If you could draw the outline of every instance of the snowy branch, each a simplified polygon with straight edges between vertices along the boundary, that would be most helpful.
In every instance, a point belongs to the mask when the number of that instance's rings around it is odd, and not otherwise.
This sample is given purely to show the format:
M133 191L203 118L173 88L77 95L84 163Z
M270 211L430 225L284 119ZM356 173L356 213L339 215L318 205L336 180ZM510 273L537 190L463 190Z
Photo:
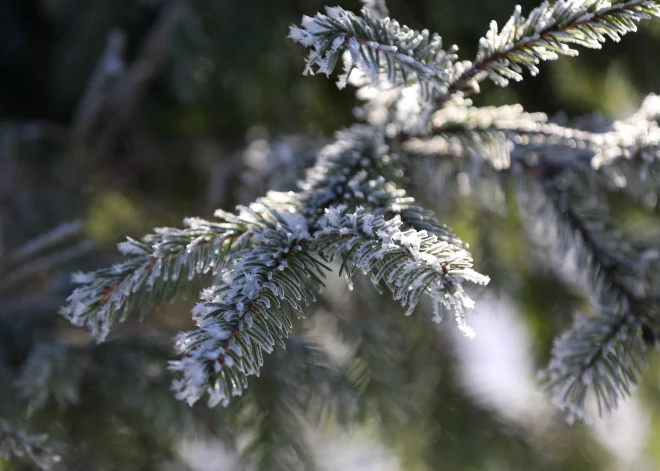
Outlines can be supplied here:
M558 0L552 3L547 0L532 10L527 18L522 16L520 6L516 6L515 12L498 33L497 23L493 20L489 32L480 40L476 61L452 81L448 88L450 93L474 89L474 81L480 81L487 77L500 86L507 86L510 79L521 81L523 68L528 69L533 76L538 73L537 65L543 60L555 60L561 55L575 56L579 52L568 45L573 44L599 49L607 37L618 42L623 35L637 30L637 23L644 19L660 16L660 3L653 0Z
M517 157L522 164L531 152L546 154L562 150L571 151L565 165L573 166L589 164L595 169L615 164L620 160L638 158L647 165L660 160L660 128L655 120L660 104L657 96L649 95L636 113L627 119L615 121L605 131L597 132L574 128L551 122L544 113L528 113L519 105L508 105L497 107L474 107L470 100L455 100L430 116L430 136L422 135L404 140L403 149L409 153L427 155L475 156L485 159L496 171L509 168L512 157Z
M199 329L178 336L177 347L184 358L171 364L171 368L183 376L173 384L178 397L194 404L205 392L209 392L209 405L228 404L230 397L241 394L247 385L247 376L258 374L263 362L262 351L270 353L276 343L281 345L292 329L292 313L302 316L304 307L323 286L322 278L328 267L314 257L318 250L316 234L321 234L327 227L326 208L339 205L354 208L362 204L381 214L379 221L388 216L399 227L403 217L408 226L428 227L439 235L425 235L429 253L442 249L447 256L445 269L458 270L444 287L446 294L445 305L462 311L473 304L459 286L462 280L484 282L488 279L469 269L472 261L460 240L427 213L414 205L414 200L383 178L384 168L391 160L381 135L365 127L355 127L340 134L337 141L327 146L321 151L317 165L310 170L298 193L271 193L248 208L242 208L239 216L249 228L250 244L234 255L235 263L225 265L220 274L221 283L203 293L203 301L192 312ZM405 263L404 259L389 257L388 270L394 270ZM402 298L407 289L398 279L394 297ZM417 301L410 300L409 304L411 311Z
M443 94L447 91L446 84L454 72L456 46L446 51L442 49L442 39L436 34L431 35L427 30L421 32L415 31L389 18L380 19L373 16L366 7L362 9L360 16L354 14L339 7L326 8L327 15L318 14L314 17L303 17L302 28L291 26L290 38L313 50L306 59L307 65L304 74L314 73L313 66L317 66L317 72L324 73L329 76L336 66L343 51L348 51L350 55L350 62L345 75L340 78L339 85L342 89L353 68L357 67L375 83L379 81L382 71L386 76L388 81L394 85L407 85L410 78L416 78L428 96L433 93Z
M463 290L461 283L465 281L480 284L488 284L489 278L472 270L472 258L466 250L439 239L434 234L404 228L399 215L387 220L381 216L376 216L360 207L354 212L348 212L346 206L340 206L328 209L319 223L321 229L314 234L315 244L323 255L331 261L338 257L344 258L342 268L350 279L358 268L371 274L374 284L383 280L393 294L395 299L408 308L405 314L410 315L423 294L428 294L434 301L434 319L438 322L442 319L444 308L455 313L459 328L470 338L475 334L465 321L465 311L475 304Z
M114 322L124 320L136 305L144 315L152 307L158 305L164 301L174 299L193 279L202 275L217 273L234 249L245 242L246 223L232 215L218 210L215 215L226 222L210 222L195 218L185 219L185 229L162 228L138 241L130 238L117 246L128 259L109 268L104 268L88 273L76 273L72 280L81 285L67 298L68 304L59 311L75 325L88 327L99 342L105 338Z
M559 406L568 410L572 417L586 418L586 399L588 390L594 390L600 412L609 412L616 407L620 396L629 395L644 361L644 347L640 334L643 327L651 318L650 304L644 300L652 288L644 274L649 264L657 263L657 254L637 252L624 238L611 219L608 207L594 185L594 179L586 176L578 177L573 174L556 180L544 178L539 186L522 189L518 193L521 199L521 209L535 220L534 233L550 244L546 249L562 261L560 272L578 282L590 299L593 313L590 317L578 316L573 328L556 340L553 352L553 359L543 373L547 389L552 391Z

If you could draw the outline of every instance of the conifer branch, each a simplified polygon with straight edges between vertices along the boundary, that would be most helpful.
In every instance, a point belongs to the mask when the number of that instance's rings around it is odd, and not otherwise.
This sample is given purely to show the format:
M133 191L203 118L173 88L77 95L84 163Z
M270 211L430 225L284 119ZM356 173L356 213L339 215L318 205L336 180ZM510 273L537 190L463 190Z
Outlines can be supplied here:
M0 458L9 460L13 457L22 458L26 457L31 459L41 470L49 470L60 461L60 457L44 446L44 443L47 437L43 436L34 436L30 435L23 430L15 427L10 423L0 417Z
M343 89L352 70L357 67L374 83L378 83L382 72L393 86L407 85L412 77L420 83L426 96L446 93L448 80L453 75L456 46L443 51L441 38L436 34L431 34L426 30L419 32L404 26L389 18L380 19L373 16L366 7L361 10L360 16L339 7L326 8L327 16L320 13L313 17L303 16L302 27L292 26L290 30L290 38L304 46L312 49L306 61L305 74L314 73L313 67L317 66L317 72L330 75L336 66L343 51L350 52L350 61L345 74L340 79L338 86Z
M383 281L393 293L395 299L408 308L405 314L410 315L424 293L434 300L434 319L438 322L442 319L444 308L456 313L458 326L467 336L474 337L474 332L467 325L464 315L466 310L472 308L474 303L461 287L462 280L486 285L490 279L472 270L472 260L468 252L461 248L440 240L428 232L402 228L401 218L397 216L387 220L381 216L376 216L360 207L354 212L348 212L344 205L328 209L319 224L320 228L314 235L316 248L328 259L343 258L342 268L350 279L358 268L371 274L374 284Z
M627 119L613 122L607 130L596 132L564 126L550 121L545 113L528 113L519 105L492 107L473 107L470 100L455 100L433 114L430 118L430 136L421 135L404 141L402 147L406 152L425 155L476 156L485 159L496 170L508 169L513 155L523 162L531 150L547 154L560 149L570 150L570 155L563 165L572 166L590 165L595 168L611 165L622 159L638 158L648 165L660 159L660 128L654 118L658 101L656 95L649 95L637 112Z
M292 329L292 312L302 316L303 308L323 286L322 277L328 268L313 256L318 249L313 235L325 227L327 207L342 205L353 208L363 203L373 210L389 217L400 227L403 216L407 224L431 228L439 234L429 238L437 241L446 252L457 256L452 261L461 272L452 277L453 288L446 300L447 307L470 308L471 302L461 290L459 280L483 281L487 278L467 270L471 259L458 239L413 202L405 193L386 181L383 176L392 159L381 135L365 127L354 127L321 151L317 165L309 171L300 193L273 193L241 211L240 218L248 224L252 242L233 256L236 262L225 266L221 273L222 282L204 293L202 302L194 309L193 314L199 329L179 335L176 346L184 358L171 363L171 369L183 376L173 386L179 398L194 404L205 392L209 392L209 405L228 404L230 397L241 394L247 385L247 376L258 374L263 362L262 351L270 353L276 343L281 345ZM395 259L387 270L394 270L401 259ZM401 298L405 290L401 284L395 294Z
M271 352L275 343L281 344L292 329L291 310L302 316L301 302L307 304L323 285L321 278L326 267L315 259L308 246L314 226L327 204L365 199L364 191L368 189L367 169L377 175L387 148L378 134L364 127L356 127L339 135L339 139L321 150L317 164L308 173L299 193L271 193L248 208L241 208L241 218L247 222L252 243L236 254L236 262L221 272L222 284L205 292L203 301L193 311L199 329L178 336L177 348L184 358L171 364L171 369L183 375L173 385L178 397L193 404L208 390L210 405L227 404L231 395L240 395L247 385L247 375L258 374L263 362L262 351Z
M318 290L324 285L321 280L323 266L304 247L309 239L308 224L304 218L295 212L293 201L288 201L285 195L272 193L270 198L261 199L247 210L255 216L250 222L250 233L255 242L236 254L238 261L222 273L222 284L204 291L201 302L193 311L193 317L200 328L191 332L180 334L177 339L177 350L184 355L184 359L171 363L171 370L182 373L183 378L172 383L178 398L187 400L191 405L198 400L209 384L209 407L221 402L226 406L231 396L241 395L247 384L247 375L257 375L263 363L262 351L270 353L276 343L284 347L283 340L292 330L291 310L301 316L303 307L300 303L308 304L314 297L310 284ZM292 209L286 217L286 206Z
M533 76L538 73L537 65L544 60L555 60L561 55L575 56L579 52L568 45L573 44L599 49L607 37L618 42L623 35L637 30L637 23L644 19L660 16L660 3L654 0L558 0L552 3L547 0L532 10L527 18L521 16L521 7L517 6L512 16L498 33L498 25L494 20L489 31L480 41L476 60L448 85L449 95L459 91L474 91L474 82L482 80L487 77L500 86L507 86L510 79L521 81L523 68L528 69Z
M81 285L67 298L68 304L59 311L76 326L87 326L98 341L105 339L113 322L124 320L136 305L144 315L152 307L173 299L195 278L201 275L217 273L235 248L244 245L246 229L245 223L231 214L219 211L215 214L225 222L211 222L195 218L185 219L185 229L167 228L157 229L155 233L144 237L139 241L130 238L118 245L120 252L129 258L125 261L90 273L76 273L72 280Z
M247 375L257 374L263 362L262 351L270 352L276 342L281 345L292 329L291 313L301 314L303 305L314 299L314 291L320 290L325 266L316 259L308 246L327 207L342 204L352 207L363 204L388 217L399 215L407 225L433 230L444 244L464 245L452 233L384 177L396 171L380 133L368 127L355 127L337 136L337 141L327 146L319 154L317 165L310 170L298 193L272 193L246 208L241 208L237 216L219 211L215 214L225 222L213 223L198 219L188 219L186 229L165 228L138 241L130 239L118 246L129 259L113 267L75 276L75 280L83 285L74 291L62 313L77 325L86 325L100 341L106 336L113 322L124 319L134 305L138 305L143 313L165 299L171 299L193 279L205 274L215 275L221 282L203 293L203 301L192 311L199 329L178 336L177 348L184 358L171 364L171 369L183 375L173 385L178 397L194 403L206 389L210 394L210 404L226 403L231 395L240 394L245 387Z
M332 73L342 53L346 58L346 72L339 85L343 85L355 68L368 78L378 96L365 109L374 126L353 126L323 148L296 192L272 192L233 214L217 211L220 223L188 218L183 229L164 228L138 241L131 239L118 245L127 259L113 267L75 276L78 286L61 312L74 324L87 326L100 341L106 337L113 322L123 320L136 305L143 313L180 292L205 275L216 284L202 292L200 303L192 310L197 329L178 335L175 345L182 359L169 363L177 378L172 384L177 397L192 404L208 393L208 405L227 404L231 397L244 393L249 375L259 375L265 353L284 345L293 328L293 316L300 317L322 288L328 260L343 259L341 270L350 279L358 269L371 275L374 284L387 286L410 314L424 294L435 302L435 320L439 320L446 308L455 313L459 327L470 336L464 313L474 304L462 287L463 281L484 284L490 280L472 269L472 259L465 244L396 185L402 174L395 145L410 153L474 155L485 158L493 169L540 173L541 187L521 192L534 216L541 214L541 226L555 235L554 252L574 256L584 275L581 281L592 302L594 314L556 341L555 358L547 370L548 387L559 394L561 405L577 416L583 416L587 391L593 388L603 411L613 408L620 394L628 394L643 358L639 332L650 320L646 302L652 287L640 268L648 261L628 245L612 223L606 203L591 194L597 187L576 185L567 178L583 168L606 166L638 156L649 165L660 160L657 100L646 103L638 114L599 133L551 123L543 113L527 113L519 106L476 108L460 94L478 91L478 82L487 77L504 87L510 79L521 80L524 67L536 74L538 62L576 53L571 44L598 48L607 36L616 41L644 18L660 15L660 2L649 0L558 0L552 4L546 1L525 19L518 8L500 32L495 22L481 43L474 64L457 63L455 46L444 51L439 35L415 31L388 18L377 18L364 8L359 16L338 7L302 20L302 27L291 26L290 37L310 49L305 73ZM527 163L531 149L543 151L543 158ZM549 157L556 151L569 156L559 164ZM264 429L270 440L273 430L266 423ZM319 368L324 378L334 372ZM510 165L518 157L522 165ZM437 103L443 107L431 114ZM300 357L310 354L302 348Z
M430 119L430 136L413 137L403 143L404 150L413 154L434 155L449 155L459 157L472 156L484 159L496 170L508 169L511 163L511 154L517 148L524 148L530 146L534 148L560 146L581 150L588 149L594 139L594 135L586 131L566 127L550 122L544 113L528 113L519 105L495 107L473 107L470 100L459 100L435 112Z
M531 206L533 212L540 213L544 224L538 225L537 230L546 232L544 239L552 242L548 249L560 254L559 258L573 260L579 283L588 295L593 309L593 315L589 317L579 316L573 328L556 340L552 360L542 376L546 379L545 389L553 392L558 405L569 412L571 418L587 418L585 409L588 390L595 392L600 413L609 412L617 406L619 397L629 395L644 361L644 345L639 335L644 325L650 321L650 312L644 298L650 289L643 275L647 261L626 242L612 221L606 204L598 196L592 179L567 179L554 181L544 177L540 188L531 191L527 188L519 193L525 204Z

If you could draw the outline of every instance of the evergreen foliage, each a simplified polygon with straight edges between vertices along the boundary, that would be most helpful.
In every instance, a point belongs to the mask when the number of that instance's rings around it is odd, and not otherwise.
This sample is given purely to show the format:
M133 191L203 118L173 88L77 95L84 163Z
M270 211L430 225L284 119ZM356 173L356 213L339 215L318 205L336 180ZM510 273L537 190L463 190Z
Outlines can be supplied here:
M218 211L219 223L191 219L186 229L162 229L138 242L130 239L118 248L131 259L110 269L78 275L73 280L83 285L72 294L63 312L75 325L88 325L100 341L106 336L112 323L126 316L138 296L143 312L157 299L175 297L184 270L190 282L195 275L214 271L220 283L204 291L192 315L200 329L178 336L177 348L185 357L170 367L184 376L173 384L178 397L193 404L207 388L211 406L243 393L250 374L258 374L263 361L262 351L268 353L290 333L293 325L290 312L300 313L321 287L326 266L316 256L331 260L341 254L349 278L358 267L373 274L375 284L383 280L410 313L425 291L434 299L438 321L444 306L455 311L460 328L472 336L462 311L474 305L461 286L462 279L483 284L489 279L473 271L470 255L448 231L417 211L416 221L439 228L438 234L416 231L415 224L398 216L401 196L382 179L388 147L374 130L358 128L339 135L336 142L325 147L298 194L271 194L233 215ZM634 28L635 22L660 12L652 1L606 2L561 1L541 4L525 20L518 9L499 34L495 24L481 44L476 62L455 80L447 73L457 67L453 48L443 52L439 37L411 30L387 19L376 19L364 8L360 17L339 8L328 9L328 15L303 18L303 29L292 27L290 37L315 51L309 56L306 74L314 64L328 76L334 68L344 47L350 54L350 67L358 67L376 83L382 72L393 86L409 86L408 76L414 75L424 90L434 89L445 96L467 77L479 79L478 70L504 86L507 78L520 79L521 64L535 72L539 60L556 58L558 53L573 54L567 42L598 48L605 34L614 39ZM623 292L615 302L600 302L608 309L558 342L556 358L550 372L553 383L591 386L594 367L606 378L605 385L594 383L601 406L610 411L620 393L628 393L641 345L635 340L641 315L628 314L631 302ZM466 148L498 145L500 158L487 158L497 171L509 167L510 142L536 147L594 147L599 165L613 160L601 154L613 150L599 135L547 123L546 116L527 114L517 107L476 108L459 100L437 111L428 122L435 139L445 140L457 134ZM554 204L559 225L566 219L572 230L558 238L565 242L577 238L579 244L606 254L620 249L597 245L583 220L559 199ZM579 416L584 410L586 387L577 387L577 391L566 393L569 405ZM619 147L619 157L630 159L641 146L636 142ZM619 287L614 277L605 288L597 278L594 290L609 295ZM593 272L608 265L589 252L580 256L594 261ZM569 356L558 346L588 345ZM598 359L611 357L622 362L606 369ZM658 126L646 120L646 136ZM612 347L610 343L619 339L627 343ZM358 212L347 212L346 201ZM550 199L562 198L552 189ZM609 135L616 143L626 138ZM590 331L606 333L601 339ZM603 226L602 217L595 220L598 227ZM368 207L354 206L363 200Z
M341 77L338 86L343 89L353 67L357 67L367 74L373 83L377 83L381 72L385 73L390 83L394 85L406 85L411 78L416 78L427 95L432 91L444 94L453 69L453 63L456 59L454 46L447 51L443 50L441 38L436 34L430 35L427 30L421 32L415 31L388 18L380 19L374 17L367 8L362 9L361 17L337 7L327 9L327 16L319 13L314 18L304 17L302 23L303 29L292 25L290 35L293 40L313 49L308 58L305 74L313 73L312 66L317 66L317 72L324 73L329 76L335 68L343 51L347 50L350 54L350 64L345 75Z
M526 189L519 192L528 210L543 215L542 223L534 230L546 230L544 237L556 245L552 250L565 256L573 256L581 271L576 281L588 295L595 315L588 317L578 315L573 327L556 340L552 360L542 374L546 379L546 388L554 391L559 406L568 410L572 416L584 418L587 393L591 387L596 395L599 413L616 408L620 397L630 394L645 363L644 355L645 349L642 332L645 327L653 324L656 315L653 301L658 284L658 261L653 249L641 253L630 245L611 219L610 212L603 194L589 175L577 171L553 180L542 180L539 189Z
M522 16L520 6L516 6L515 12L499 32L496 21L492 22L489 32L480 41L477 56L473 64L452 84L451 89L463 89L463 84L470 78L479 80L483 77L488 77L500 86L507 86L510 79L518 81L522 80L523 67L528 69L535 76L538 72L537 64L541 61L555 60L561 55L573 56L578 54L577 50L571 48L570 44L599 49L607 37L618 42L625 33L636 31L638 21L660 15L660 8L655 1L643 0L622 1L594 0L565 0L550 2L546 1L531 11L527 18Z
M30 432L54 409L67 411L72 419L54 433L53 440L81 440L78 453L99 469L115 469L94 456L83 417L99 402L112 414L99 419L108 451L126 469L153 469L172 456L173 437L204 436L240 444L240 461L247 467L272 470L315 469L317 465L306 430L307 424L365 416L370 407L382 423L402 424L396 413L423 415L416 403L428 405L440 373L419 346L437 349L439 334L422 320L363 315L358 307L328 317L351 353L343 355L323 347L331 336L303 318L317 310L342 311L323 292L333 288L335 271L358 290L358 305L383 302L368 295L362 272L381 295L385 287L410 316L418 305L431 304L436 324L448 313L466 337L475 337L468 319L481 289L500 274L482 267L468 245L426 207L443 205L434 192L442 184L423 170L431 167L452 182L450 200L471 184L487 178L504 201L513 197L529 240L548 257L558 277L578 287L589 302L575 316L574 325L555 340L550 363L540 374L545 388L571 419L589 420L589 400L593 395L600 414L612 412L634 389L645 366L647 345L658 343L657 317L660 294L660 254L656 244L631 239L615 216L612 195L643 201L660 192L660 97L649 95L634 115L625 120L572 122L525 110L521 105L477 106L465 95L478 93L485 77L501 87L522 79L525 68L536 76L539 62L577 53L571 45L600 48L607 36L616 42L644 19L660 16L660 2L652 0L558 0L543 3L524 17L519 6L500 30L494 21L479 45L475 61L460 61L456 45L445 49L439 35L411 29L387 17L385 5L371 1L358 15L335 6L290 28L290 38L310 50L303 74L332 73L341 59L346 67L337 86L356 85L361 103L355 114L367 123L347 127L329 140L314 140L314 162L302 176L290 170L281 186L231 212L216 210L213 220L186 218L182 228L163 227L139 239L129 238L117 246L124 259L107 268L73 274L75 288L59 312L73 325L87 328L99 345L63 341L52 318L19 347L21 361L1 372L16 393L0 411L0 458L27 458L43 469L78 469L82 464ZM42 268L66 264L94 247L85 241L67 250L52 250L81 232L76 222L36 238L15 251L0 279L0 297ZM111 336L113 325L148 316L150 310L202 290L191 316L197 327L175 335L176 360L170 358L160 339L142 344ZM285 144L281 160L274 145L263 155L285 168L300 156ZM204 395L210 408L222 403L211 425L197 413ZM140 457L121 453L122 443L146 442ZM401 387L423 375L433 378L408 395ZM270 173L248 175L255 187L271 187ZM10 326L7 337L18 337L19 326ZM0 359L11 358L10 347L2 347ZM136 410L149 425L133 423ZM396 344L397 354L382 346L386 343ZM444 418L436 403L430 413ZM28 417L33 427L18 426ZM20 399L27 407L11 409ZM437 458L427 450L429 464Z

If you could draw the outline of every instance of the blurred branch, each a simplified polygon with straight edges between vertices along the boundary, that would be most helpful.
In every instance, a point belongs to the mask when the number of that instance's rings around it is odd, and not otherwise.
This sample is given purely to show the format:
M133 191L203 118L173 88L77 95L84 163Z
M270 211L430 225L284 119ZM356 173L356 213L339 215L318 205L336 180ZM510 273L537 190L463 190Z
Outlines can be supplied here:
M149 81L156 77L168 58L170 41L173 31L184 14L186 4L185 0L171 0L163 8L155 24L146 36L138 56L124 75L124 79L118 84L112 100L113 104L111 114L98 142L97 149L99 156L103 158L112 152L120 136L129 124Z
M17 178L18 174L17 161L17 146L16 131L12 126L0 127L0 166L1 170L0 175L0 212L0 267L5 254L4 241L4 231L5 221L9 216L6 203L11 202L17 207L21 214L26 215L30 220L34 217L28 192L24 189L17 186Z
M56 265L70 261L83 255L89 252L95 248L94 242L90 240L85 240L70 248L47 255L37 259L22 266L17 270L9 274L0 281L0 294L8 290L15 287L20 283L27 280Z
M54 454L48 449L43 446L47 436L34 436L28 435L25 431L20 428L16 428L4 419L0 418L0 457L10 459L12 455L21 458L27 456L40 468L44 470L51 469L53 465L60 461L60 457Z
M71 221L73 222L64 223L56 228L37 237L29 241L22 246L12 252L7 258L7 264L15 264L23 262L39 253L80 234L82 230L83 226L81 221Z
M95 69L92 74L86 89L76 110L73 125L73 139L76 147L80 146L96 123L103 109L108 106L113 89L126 71L126 66L122 57L126 43L126 34L121 29L113 29L108 36L105 50Z

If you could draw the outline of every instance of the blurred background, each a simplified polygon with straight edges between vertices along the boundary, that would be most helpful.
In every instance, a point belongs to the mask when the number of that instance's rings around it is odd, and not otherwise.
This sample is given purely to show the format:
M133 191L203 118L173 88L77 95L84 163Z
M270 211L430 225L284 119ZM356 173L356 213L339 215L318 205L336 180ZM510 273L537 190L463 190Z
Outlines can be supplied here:
M262 378L252 378L248 394L225 409L179 404L171 397L166 362L172 355L171 336L192 326L189 311L195 296L119 325L107 343L95 346L85 332L70 327L56 312L72 289L71 272L107 266L119 259L114 246L127 235L138 238L158 226L178 226L184 216L211 217L213 210L248 203L269 189L291 189L313 159L315 149L336 130L353 122L357 100L351 90L337 90L332 79L302 76L304 51L287 39L289 25L324 8L322 0L241 0L0 0L0 418L36 434L48 434L47 444L61 456L60 469L174 470L301 469L346 470L660 470L660 403L658 359L650 354L650 367L639 390L612 417L596 420L592 426L568 425L539 390L536 373L548 360L553 337L570 324L574 312L587 304L580 293L557 278L526 242L515 211L504 195L481 205L473 196L481 187L456 189L439 171L431 187L418 196L472 246L478 270L492 277L492 285L476 294L479 308L471 320L478 337L471 341L459 335L450 318L432 329L423 308L405 318L400 307L365 284L350 292L341 280L331 280L313 315L299 324L290 349L268 357ZM571 118L594 113L613 119L634 111L646 94L660 91L660 21L650 21L618 43L540 66L541 74L504 89L485 83L475 103L494 105L520 102L526 109ZM387 0L390 16L411 27L439 32L447 45L457 44L462 59L471 59L492 18L503 24L513 11L514 1L466 0ZM326 413L321 427L310 412L324 409L321 399L299 401L290 398L315 396L315 371L305 366L307 340L317 341L359 386L352 405L358 416L344 420L341 412ZM628 233L660 236L657 199L649 199L645 208L628 200L615 206ZM34 469L32 460L0 461L0 470ZM337 3L357 12L358 0ZM444 191L453 193L449 199L434 198ZM537 5L524 0L523 13Z

